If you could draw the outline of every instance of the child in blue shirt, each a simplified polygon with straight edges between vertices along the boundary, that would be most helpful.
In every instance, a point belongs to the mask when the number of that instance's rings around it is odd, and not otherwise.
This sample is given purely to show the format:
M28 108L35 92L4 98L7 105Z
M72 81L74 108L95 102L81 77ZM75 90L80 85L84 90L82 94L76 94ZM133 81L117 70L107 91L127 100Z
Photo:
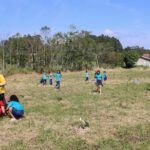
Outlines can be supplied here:
M53 75L50 70L49 79L49 84L52 85L53 83L52 78L53 80Z
M97 89L96 91L100 93L101 95L101 87L103 86L102 79L102 73L101 75L100 70L98 70L97 72L96 70L95 76Z
M47 81L47 77L45 73L42 73L42 75L40 83L43 85L45 85Z
M104 81L108 80L107 79L107 75L105 70L103 76L104 77Z
M86 70L86 72L85 77L86 77L85 81L88 81L89 79L88 70Z
M57 70L56 74L55 75L56 84L56 88L59 89L60 87L61 74L60 70Z
M12 121L16 121L14 120L19 119L23 117L24 113L24 109L22 105L21 105L17 96L15 95L11 95L9 101L8 100L8 105L6 110L8 113L8 114L12 119Z

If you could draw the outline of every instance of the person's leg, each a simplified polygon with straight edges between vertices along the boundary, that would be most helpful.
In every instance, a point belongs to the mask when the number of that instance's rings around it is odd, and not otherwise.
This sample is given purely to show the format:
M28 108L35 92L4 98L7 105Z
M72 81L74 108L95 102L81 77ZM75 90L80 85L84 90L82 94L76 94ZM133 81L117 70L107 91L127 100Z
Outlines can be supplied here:
M96 92L98 92L98 84L97 80L95 84L96 86Z
M46 84L46 80L42 79L42 83L40 84L45 85Z
M18 119L22 118L24 114L24 110L17 110L11 107L8 109L8 113L9 115L12 119L12 121L16 121L14 120Z
M97 87L96 92L98 92L98 84Z
M13 108L11 106L8 110L8 115L12 118L16 119L13 114L12 111Z
M52 85L52 79L50 79L50 85Z
M107 76L104 80L104 81L106 85L107 78Z
M56 85L55 88L58 89L59 87L59 81L56 81Z
M97 84L97 91L99 94L100 90L100 81L98 79Z
M1 106L0 109L0 117L3 116L3 112Z
M100 95L102 91L103 84L102 80L100 80Z
M5 109L5 107L3 106L1 106L2 114L5 115L6 114Z
M57 87L59 90L60 86L60 81L57 81Z
M40 82L41 85L43 83L43 79L41 79Z
M56 87L57 89L58 82L57 80L56 83Z
M99 92L101 95L101 84L99 87Z
M102 92L101 91L100 92L101 88L99 84L98 89L98 93Z

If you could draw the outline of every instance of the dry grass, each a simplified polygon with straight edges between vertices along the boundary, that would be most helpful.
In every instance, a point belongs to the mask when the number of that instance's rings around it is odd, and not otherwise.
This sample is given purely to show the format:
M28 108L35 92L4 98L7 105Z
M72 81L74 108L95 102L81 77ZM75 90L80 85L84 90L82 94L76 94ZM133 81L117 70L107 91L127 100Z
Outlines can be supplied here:
M10 122L9 118L2 118L0 121L0 126L1 130L0 135L0 140L3 141L0 146L0 149L26 149L35 150L33 149L64 150L89 149L93 150L104 149L149 149L150 134L144 134L150 130L150 93L146 89L150 82L150 69L143 69L136 69L129 70L121 69L115 69L107 70L109 77L108 81L104 86L102 90L102 96L92 92L95 88L93 76L94 76L94 72L89 72L90 76L90 80L87 84L84 80L85 72L71 72L63 73L62 83L60 91L55 91L53 87L47 86L43 87L37 87L41 76L38 74L18 74L8 77L7 78L7 89L6 98L15 93L18 95L25 108L25 118L16 122ZM79 121L80 117L89 122L90 126L89 128L79 129L72 126L74 122ZM137 85L132 84L132 80L139 79L141 84ZM140 139L137 143L134 139ZM130 141L126 140L129 136ZM125 139L121 137L125 135Z

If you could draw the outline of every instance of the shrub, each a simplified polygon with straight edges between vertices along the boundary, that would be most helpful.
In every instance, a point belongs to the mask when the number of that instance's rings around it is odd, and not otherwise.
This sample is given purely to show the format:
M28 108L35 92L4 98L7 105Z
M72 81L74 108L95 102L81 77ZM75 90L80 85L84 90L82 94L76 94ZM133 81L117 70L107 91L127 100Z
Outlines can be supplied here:
M139 57L139 55L137 51L131 50L129 50L125 52L124 55L124 62L127 68L132 68L135 64Z

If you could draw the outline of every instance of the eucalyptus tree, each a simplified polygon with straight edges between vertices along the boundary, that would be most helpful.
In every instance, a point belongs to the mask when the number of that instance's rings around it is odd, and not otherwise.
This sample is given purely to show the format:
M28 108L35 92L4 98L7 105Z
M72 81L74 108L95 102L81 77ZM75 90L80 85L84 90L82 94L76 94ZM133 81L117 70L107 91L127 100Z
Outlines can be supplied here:
M44 64L42 65L46 66L47 64L47 56L46 45L48 42L51 29L47 26L43 26L43 28L42 26L40 30L41 32L42 38L44 46L44 53L43 51L44 57L43 62Z

